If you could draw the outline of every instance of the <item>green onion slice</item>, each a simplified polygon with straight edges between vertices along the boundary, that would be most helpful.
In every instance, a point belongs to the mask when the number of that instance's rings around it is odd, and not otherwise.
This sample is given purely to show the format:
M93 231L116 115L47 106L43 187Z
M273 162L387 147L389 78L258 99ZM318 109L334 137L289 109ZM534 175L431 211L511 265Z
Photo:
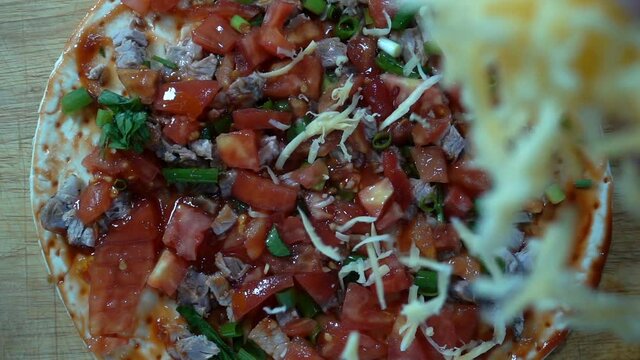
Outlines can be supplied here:
M418 286L418 291L421 295L428 296L438 296L438 289L437 272L423 269L418 271L415 276L414 280L414 284Z
M221 335L224 337L231 338L239 337L243 336L243 333L241 328L238 323L234 322L231 322L221 325L219 330Z
M232 349L206 320L199 315L192 306L178 306L176 310L186 321L190 328L194 333L203 335L216 344L221 351L218 357L223 360L234 360L236 357Z
M168 183L210 183L214 184L218 182L220 170L216 168L163 168L163 174Z
M303 0L302 4L304 8L314 14L319 16L323 14L324 13L327 6L327 2L324 0Z
M303 317L309 318L313 318L317 315L323 311L321 309L309 295L304 292L298 292L296 298L297 296L297 308Z
M93 99L86 89L82 87L68 93L63 96L62 101L62 110L64 114L71 114L84 108L91 104L93 101Z
M364 13L365 25L369 26L374 24L373 18L372 17L368 8L365 8Z
M179 68L177 64L169 60L156 55L155 54L152 58L152 60L161 64L164 66L173 70L178 70L178 68Z
M291 288L276 294L276 298L278 302L282 305L286 306L287 309L292 309L295 307L296 303L296 292L294 288Z
M377 66L384 71L392 74L400 76L404 76L403 69L403 65L400 61L383 51L378 54L375 60ZM421 79L420 74L415 70L407 77L415 79Z
M233 28L240 33L244 34L248 33L251 29L251 24L245 19L238 15L234 15L231 19L230 23Z
M101 128L105 125L109 123L112 123L113 119L113 114L110 110L102 109L98 109L97 115L96 118L96 124Z
M552 204L556 205L560 203L566 199L566 195L564 191L559 185L555 183L551 185L545 190L545 194L548 199Z
M391 144L392 142L392 137L390 133L385 131L383 132L379 132L373 137L372 142L373 148L377 150L384 150L388 148Z
M340 17L341 10L338 6L334 4L330 4L327 8L325 18L330 21L338 21Z
M335 35L339 37L343 41L347 40L354 36L359 30L360 22L358 18L351 16L343 15L338 22L334 30Z
M415 16L415 14L414 13L406 12L399 12L392 20L392 22L391 26L392 30L404 30L410 26Z
M580 179L576 180L574 184L575 188L580 189L588 189L592 187L593 185L593 181L590 179L584 178L586 179Z
M127 189L128 185L128 184L127 180L123 179L116 179L113 184L113 188L121 192Z
M425 53L429 56L438 56L442 55L442 51L441 48L434 42L432 41L428 41L424 43L424 49Z
M291 252L287 245L284 242L280 236L275 225L274 225L268 234L266 241L266 246L271 254L277 257L286 257L291 255Z
M288 130L287 128L286 134L288 142L292 141L292 140L300 134L305 131L307 123L303 120L296 120Z
M231 128L233 121L231 116L227 115L224 116L218 119L213 123L213 127L216 133L219 134L228 133L231 129Z

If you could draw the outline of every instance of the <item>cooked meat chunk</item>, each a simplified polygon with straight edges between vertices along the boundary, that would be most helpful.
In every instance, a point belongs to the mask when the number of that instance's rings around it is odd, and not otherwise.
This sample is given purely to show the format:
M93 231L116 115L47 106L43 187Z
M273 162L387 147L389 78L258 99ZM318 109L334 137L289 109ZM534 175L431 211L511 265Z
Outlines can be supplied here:
M211 309L211 300L209 292L210 278L205 274L198 272L190 268L185 277L177 288L177 300L179 305L191 305L201 315L207 315Z
M461 154L465 147L465 140L458 131L454 125L450 125L447 131L441 140L440 145L444 151L446 155L449 160L455 160Z
M428 182L423 181L419 179L410 178L411 188L415 203L418 203L429 196L433 193L433 189Z
M398 33L400 34L393 39L402 44L403 48L402 56L404 61L407 62L411 60L414 55L417 56L420 61L420 64L424 65L427 60L424 49L424 42L421 31L417 28L410 28Z
M189 148L198 156L203 158L207 160L213 160L213 144L211 140L204 139L200 139L192 142L189 144Z
M94 247L97 236L95 230L91 227L87 227L77 216L76 209L71 209L64 214L63 218L67 227L67 241L72 245L79 246Z
M104 64L98 64L92 68L91 69L87 74L87 79L92 80L100 80L105 69L106 69L106 65Z
M220 93L213 102L217 105L220 101L224 104L229 104L237 108L253 107L263 96L263 90L266 80L262 77L255 73L250 75L245 77L240 77L233 82L226 91ZM214 106L214 108L219 108L218 106Z
M179 339L176 343L176 350L181 360L207 360L221 352L214 342L209 341L204 335L193 335Z
M210 283L210 289L212 293L219 305L224 306L229 306L231 303L231 287L229 282L220 271L211 276Z
M295 309L290 309L286 311L285 312L276 314L275 316L279 326L283 327L292 321L300 318L299 314L298 313Z
M326 194L322 194L314 192L308 192L305 196L305 201L312 217L317 220L321 221L325 220L329 220L333 218L333 215L329 214L326 210L328 206L332 204L335 200L335 198Z
M212 227L213 230L216 235L220 235L231 229L236 222L238 217L233 210L227 203L220 211L214 220Z
M231 190L236 180L237 173L234 169L223 174L222 175L219 181L219 185L222 197L225 198L229 198L231 195Z
M228 279L234 281L238 281L247 273L250 268L250 266L244 263L240 260L234 257L226 257L221 254L223 253L217 253L215 257L215 263L218 268L223 275Z
M196 61L186 67L186 77L190 79L205 80L211 80L215 74L218 64L218 60L215 55L211 55L201 60Z
M276 136L263 136L260 141L260 148L258 153L261 166L269 165L275 161L284 148L284 147L278 140Z
M121 219L128 215L131 209L131 201L129 193L125 192L121 192L114 200L110 208L105 212L104 217L100 220L99 224L102 229L106 229L112 222L116 220Z
M116 47L115 50L117 55L116 60L116 66L119 68L135 68L141 65L145 61L146 47L148 46L148 42L144 33L135 29L126 29L121 31L113 37L113 42Z
M318 46L316 52L320 57L323 67L328 68L332 68L338 66L339 59L345 59L347 55L347 45L338 38L334 37L335 38L329 38L318 41Z
M282 330L276 321L268 317L266 317L258 323L254 329L253 328L247 337L252 340L269 355L276 359L276 360L284 358L286 354L290 340Z
M203 53L202 47L194 43L191 37L184 39L177 44L167 47L166 58L177 65L181 68L184 68L191 64L197 60L202 59Z

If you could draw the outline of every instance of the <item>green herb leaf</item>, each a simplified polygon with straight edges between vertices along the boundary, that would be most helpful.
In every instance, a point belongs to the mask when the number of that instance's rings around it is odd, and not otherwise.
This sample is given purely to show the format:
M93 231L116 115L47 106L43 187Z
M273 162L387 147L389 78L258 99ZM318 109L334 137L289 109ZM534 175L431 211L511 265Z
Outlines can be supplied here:
M109 110L103 109L99 109L96 119L97 123L102 129L100 144L103 148L108 146L113 149L120 150L133 150L140 153L144 150L144 145L150 140L150 133L146 123L148 115L143 105L138 98L128 98L105 89L98 98L98 102L102 105L106 106Z
M62 99L62 110L64 114L70 114L82 109L86 107L92 103L93 99L86 89L83 87L72 91L64 95Z
M289 310L294 308L296 304L296 291L293 287L289 289L285 290L275 295L278 302Z
M418 291L421 295L428 296L438 296L438 289L437 272L429 270L419 270L416 274L414 280L414 284L418 286Z
M274 225L268 234L266 241L266 246L271 254L277 257L286 257L291 256L291 252L287 245L284 242L280 236L275 225Z
M238 323L234 322L230 322L220 326L220 334L224 337L232 338L239 337L243 336L243 332Z

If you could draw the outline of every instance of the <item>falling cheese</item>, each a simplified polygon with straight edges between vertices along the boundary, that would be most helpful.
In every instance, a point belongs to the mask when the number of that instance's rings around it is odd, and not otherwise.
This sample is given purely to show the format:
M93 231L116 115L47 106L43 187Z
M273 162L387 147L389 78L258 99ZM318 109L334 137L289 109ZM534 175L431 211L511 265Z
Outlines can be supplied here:
M389 15L386 11L383 11L383 14L387 23L387 27L383 29L381 28L374 28L370 29L365 27L362 30L363 35L380 37L389 35L391 33L392 25L392 21Z
M430 88L438 83L441 79L441 75L435 75L425 80L398 106L395 111L391 114L382 122L380 126L380 131L386 128L396 121L400 119L411 110L411 108L415 103L419 101L423 94Z
M303 60L304 57L312 53L316 50L318 45L315 41L311 41L311 42L306 48L293 58L291 62L284 66L278 69L265 73L256 73L260 76L264 78L271 78L281 76L287 73L293 69L299 62Z
M349 335L343 351L340 356L340 360L359 360L358 349L359 351L359 340L360 334L356 331L352 331Z

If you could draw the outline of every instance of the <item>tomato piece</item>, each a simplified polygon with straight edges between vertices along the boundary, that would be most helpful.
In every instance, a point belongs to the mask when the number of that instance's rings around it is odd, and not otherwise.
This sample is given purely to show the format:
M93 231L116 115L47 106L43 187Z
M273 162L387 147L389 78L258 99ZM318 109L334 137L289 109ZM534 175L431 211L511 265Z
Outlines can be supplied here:
M387 28L388 24L386 18L384 14L386 12L389 17L392 18L396 15L397 9L394 0L368 0L369 12L374 22L374 25L378 28Z
M325 331L318 336L318 345L320 348L320 355L327 359L336 359L340 358L346 344L350 331L346 326L333 322L329 322L325 327ZM387 354L387 348L385 344L363 333L360 333L358 345L358 357L362 360L370 360L386 358Z
M427 321L428 326L434 327L434 334L432 338L438 345L449 348L458 347L468 343L474 339L478 331L479 321L479 311L476 305L456 304L446 304L438 315L430 317Z
M389 150L382 153L383 170L384 176L390 180L393 186L395 197L402 209L402 210L406 210L412 202L413 196L409 179L404 171L400 167L398 158L395 152Z
M278 129L269 122L272 120L285 125L290 125L292 121L293 117L292 113L288 112L251 108L247 108L234 111L232 114L233 118L234 126L239 129Z
M255 218L248 223L245 232L245 239L244 244L247 254L251 260L255 260L259 258L265 250L266 244L266 238L271 226L271 222L266 218Z
M464 218L473 208L473 202L471 198L459 187L454 185L449 187L447 191L444 201L444 209L446 217L451 217Z
M294 337L289 344L287 350L284 360L324 360L317 352L308 342L303 339L299 337ZM286 330L287 326L285 326L285 334ZM314 320L306 319L312 321Z
M287 186L274 184L270 179L263 178L245 171L239 171L235 182L232 188L232 195L236 198L248 204L254 208L262 210L281 212L291 212L295 207L297 196L297 191Z
M333 215L333 221L335 224L342 225L354 218L362 216L367 216L368 214L364 207L357 202L350 202L338 199L336 199L332 204L327 207L327 211ZM364 234L370 232L370 224L364 223L357 223L347 231L347 233L356 234Z
M459 255L448 260L448 262L453 268L453 274L471 282L481 275L482 267L479 261L473 258L466 254L462 255Z
M351 329L364 330L389 330L395 319L394 315L386 311L381 310L376 298L374 296L371 291L364 287L355 283L350 283L347 289L340 317L344 325Z
M235 132L220 134L216 139L217 147L220 157L225 164L230 167L253 170L257 172L260 168L260 164L258 150L258 138L256 133L252 130L242 130Z
M241 287L234 292L232 296L232 307L236 320L240 320L246 314L259 306L272 296L277 293L286 289L293 287L293 277L289 275L278 275L268 277L255 281L250 281L243 283Z
M101 148L97 147L83 160L82 165L90 172L94 174L99 173L118 178L122 178L132 182L138 181L144 184L148 184L152 183L159 173L160 169L151 155L145 154L139 154L128 151L121 151L107 150L103 152Z
M461 248L461 242L460 238L452 224L439 224L432 228L434 246L438 252L449 252L458 253Z
M130 69L118 68L117 71L118 77L125 88L129 96L139 97L143 104L151 104L155 100L157 87L160 80L160 75L158 71L150 69Z
M265 96L280 99L286 99L290 96L295 96L299 94L303 94L311 99L316 100L320 98L324 72L321 61L315 56L307 56L288 73L284 75L268 79L264 91Z
M323 186L328 176L329 171L327 165L323 159L317 159L312 165L304 166L290 173L290 178L301 185L307 189L316 189Z
M391 227L404 217L404 212L401 207L398 203L394 201L390 206L386 206L378 220L375 222L376 230L383 231Z
M287 323L283 328L283 330L287 336L294 337L307 337L312 335L318 325L318 324L315 320L307 318L298 318L300 319L295 319Z
M103 180L99 180L92 183L82 190L79 199L77 215L85 225L90 225L101 217L111 206L115 195L112 190L112 183Z
M390 333L387 339L388 349L388 359L401 360L439 360L445 358L426 341L421 331L417 331L415 339L407 349L403 351L401 349L401 345L403 338L399 330L406 324L406 318L403 316L398 316Z
M176 144L184 146L193 141L198 139L200 135L201 125L200 123L193 121L187 117L183 116L173 116L169 123L163 127L162 131L165 136Z
M271 54L261 47L259 40L261 29L255 29L243 37L237 44L237 48L244 61L242 66L238 65L238 70L244 73L250 73L263 63L271 58Z
M164 293L169 296L173 296L179 285L186 275L188 268L188 263L184 260L175 255L169 250L165 249L162 253L147 281L148 285L163 292Z
M308 46L311 41L318 41L323 39L324 35L323 28L319 22L310 20L306 20L308 21L303 21L290 28L286 32L286 38L288 42L292 44L296 48L304 48Z
M491 188L491 181L487 173L480 169L476 168L466 159L459 160L450 167L449 172L449 176L452 183L460 186L466 190L469 195L475 197L483 193Z
M377 43L375 38L366 36L355 36L348 41L347 48L347 56L358 72L365 74L374 74L378 72L375 62Z
M213 13L222 17L228 20L230 20L234 15L238 15L242 17L247 20L251 19L260 13L261 9L255 5L243 4L237 1L231 0L217 0L213 7Z
M186 260L193 261L197 259L197 249L204 240L205 237L210 231L213 220L210 216L203 211L199 209L186 204L178 199L169 220L163 238L163 243L175 249L177 254Z
M318 272L316 273L304 273L295 275L295 279L306 292L313 298L316 303L322 307L327 306L336 296L336 292L339 288L338 281L338 275L334 272Z
M371 108L372 112L375 113L380 114L380 119L385 120L394 110L393 97L388 89L380 77L375 77L362 89L363 103ZM373 65L369 65L370 68Z
M433 145L437 143L444 135L450 125L450 119L446 118L436 118L434 119L428 119L427 122L429 124L429 128L425 128L425 127L419 124L414 125L411 133L414 143L419 146L429 145Z
M274 257L266 251L262 258L264 262L270 264L270 271L276 274L291 274L315 272L323 272L323 263L324 257L321 253L317 251L313 245L301 244L296 244L291 247L292 256L287 258Z
M277 226L277 227L282 239L286 244L291 245L301 243L312 243L307 233L304 228L302 221L299 217L295 216L291 216L286 218L285 218L283 222Z
M121 0L122 4L128 7L139 14L139 15L145 16L149 10L149 8L151 0Z
M416 245L420 251L422 256L432 259L436 259L436 250L433 237L433 232L424 214L417 214L409 223L408 225L404 227L401 234L398 239L398 249L402 252L407 252L410 250L412 243Z
M289 56L286 54L293 52L295 49L294 45L290 43L282 33L281 30L271 27L265 27L263 26L259 33L258 39L260 46L270 54L277 57L282 58L286 58Z
M394 189L390 179L385 178L372 185L364 188L358 192L358 198L363 206L370 215L377 218L382 212L385 205L394 193Z
M135 206L126 220L113 225L105 236L96 247L93 261L89 267L89 273L91 280L89 299L89 321L90 333L94 336L109 336L132 337L136 328L136 311L144 285L155 264L156 251L154 243L160 235L160 215L157 203L143 200Z
M152 1L151 2L151 8L153 11L160 12L165 12L173 8L177 5L180 0L154 0Z
M380 260L380 265L386 265L389 267L390 271L382 277L384 288L384 292L390 294L400 292L407 289L413 285L413 281L406 267L400 263L395 255L392 255Z
M263 22L263 27L272 27L278 29L282 29L287 20L292 16L297 7L298 3L294 1L284 0L275 0L270 3L267 9Z
M428 182L445 183L449 183L446 158L441 148L433 146L430 147L415 147L411 149L411 153L416 166L422 180Z
M236 42L240 39L240 35L236 30L232 28L228 20L218 15L213 14L198 27L193 32L192 37L194 42L202 47L209 52L220 55L224 55L229 53L234 49Z
M160 88L154 104L154 109L180 115L186 115L193 119L197 118L212 101L220 89L217 81L205 80L192 80L188 81L176 82L163 84Z

